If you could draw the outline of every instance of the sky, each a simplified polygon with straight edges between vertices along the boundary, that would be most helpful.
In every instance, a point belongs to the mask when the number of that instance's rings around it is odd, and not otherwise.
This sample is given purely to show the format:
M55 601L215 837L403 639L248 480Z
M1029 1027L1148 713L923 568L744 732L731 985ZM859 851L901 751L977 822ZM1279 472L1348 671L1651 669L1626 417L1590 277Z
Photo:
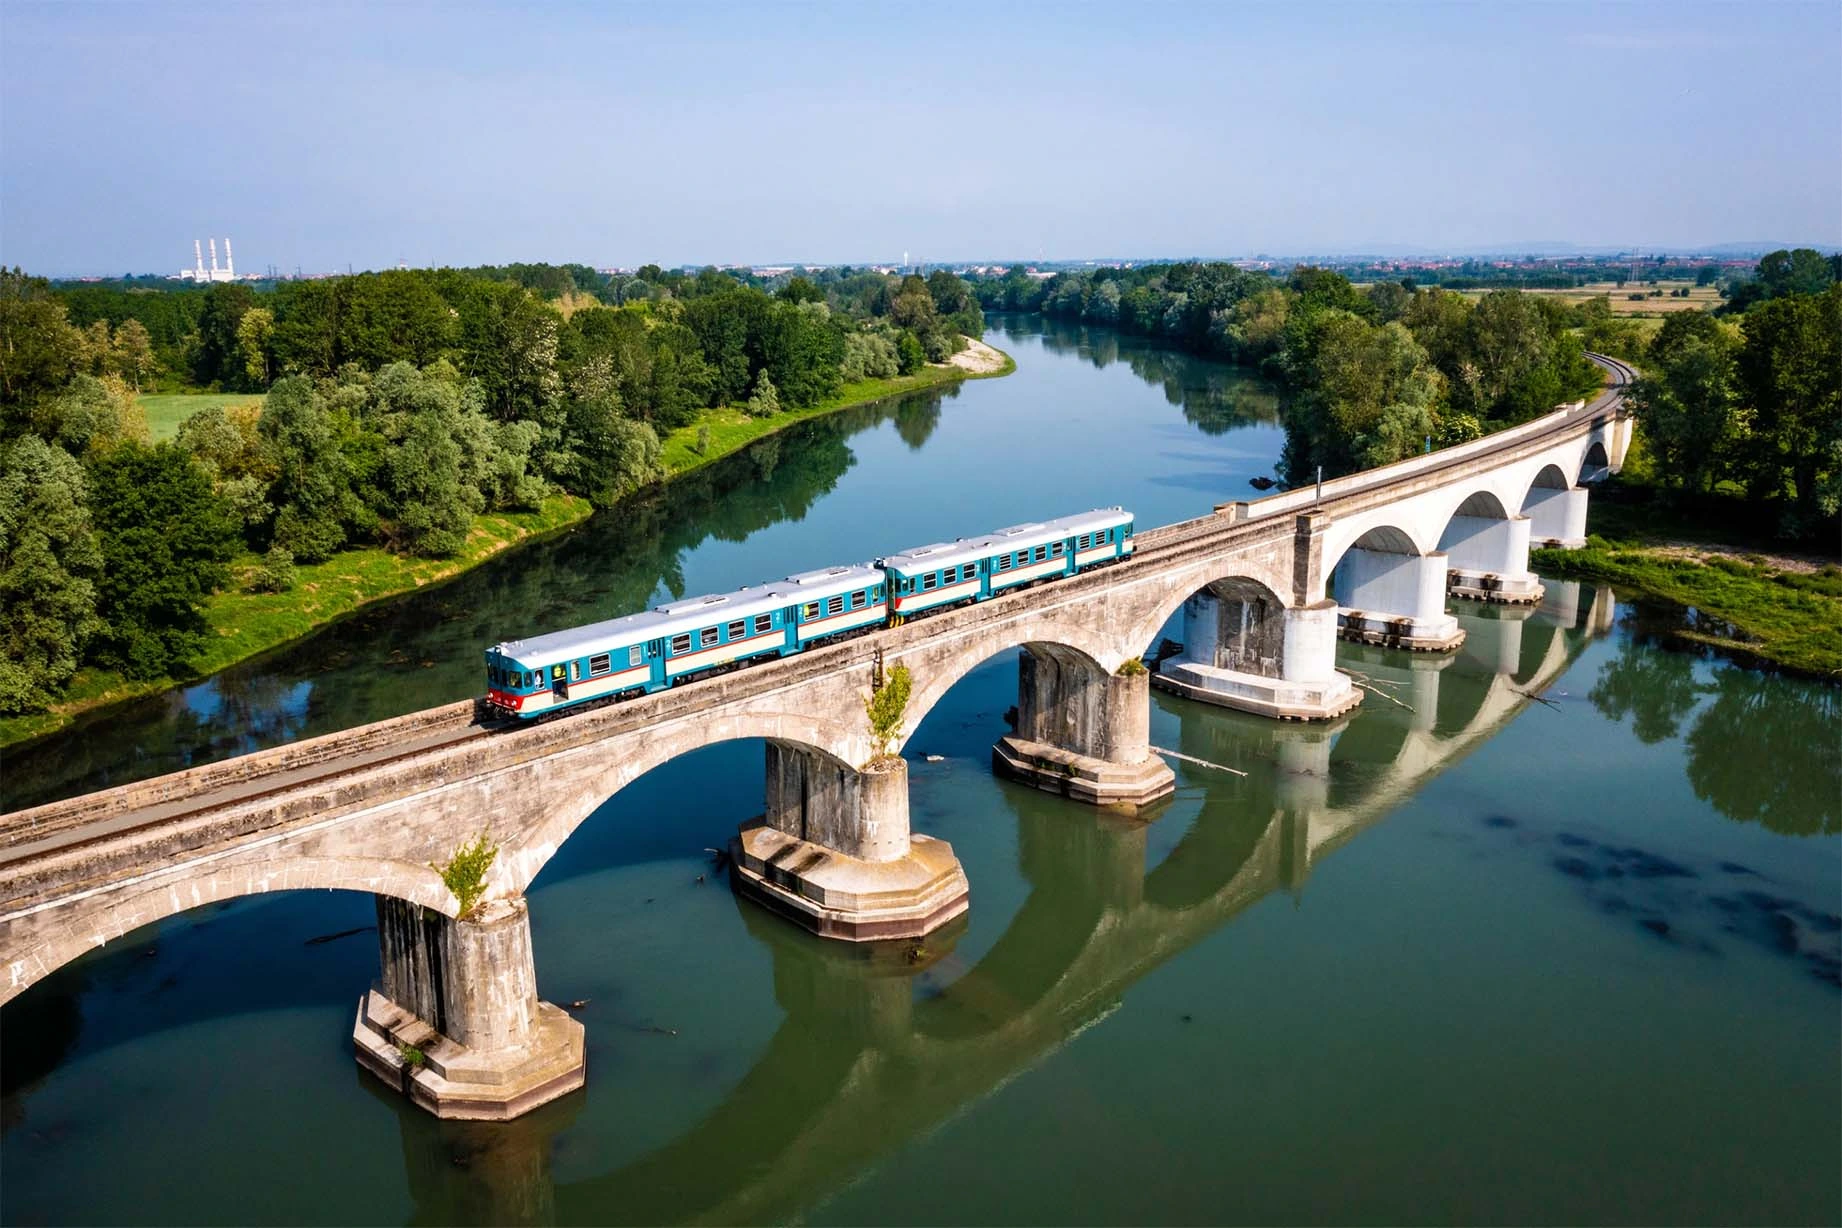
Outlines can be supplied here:
M190 264L194 238L231 236L243 271L538 261L637 264L1014 260L1517 250L1537 242L1673 250L1732 242L1842 244L1842 3L1392 4L861 3L426 5L0 2L0 262L51 276L173 271Z

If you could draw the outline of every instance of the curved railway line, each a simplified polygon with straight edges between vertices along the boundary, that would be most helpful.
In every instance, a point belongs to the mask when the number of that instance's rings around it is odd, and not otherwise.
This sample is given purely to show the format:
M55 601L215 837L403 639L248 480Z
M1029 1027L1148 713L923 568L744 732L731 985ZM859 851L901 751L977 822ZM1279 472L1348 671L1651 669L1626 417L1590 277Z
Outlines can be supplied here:
M185 828L226 807L260 803L328 778L398 765L484 737L528 737L534 754L632 729L664 715L686 716L736 698L699 680L673 689L562 715L552 722L482 721L479 701L467 701L0 815L0 905L18 899L35 862L80 854L87 848L161 826L171 826L179 848L200 848L224 838L224 831L201 830L195 843L185 841ZM1606 390L1586 404L1459 446L1325 483L1309 502L1301 502L1302 491L1285 492L1247 503L1243 516L1229 517L1219 512L1140 532L1132 558L1047 585L1071 596L1082 588L1110 583L1117 571L1190 562L1219 548L1225 538L1294 532L1288 513L1304 508L1329 510L1410 477L1422 481L1495 452L1536 450L1558 436L1614 411L1636 371L1618 359L1589 355L1609 375ZM861 661L864 649L898 646L959 622L1004 616L1040 588L1034 584L986 602L956 608L894 628L878 628L787 658L762 658L759 663L765 691L795 685L818 674ZM288 817L251 831L284 826L296 820Z

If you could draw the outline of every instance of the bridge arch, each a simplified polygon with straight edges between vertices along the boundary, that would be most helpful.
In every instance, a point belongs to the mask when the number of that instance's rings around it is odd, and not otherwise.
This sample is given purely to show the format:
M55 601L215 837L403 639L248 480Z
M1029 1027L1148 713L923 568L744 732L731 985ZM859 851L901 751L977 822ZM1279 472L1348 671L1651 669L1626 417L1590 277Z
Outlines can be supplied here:
M725 742L756 739L797 749L853 774L870 756L867 719L858 711L854 725L794 713L743 711L714 718L680 717L656 725L651 736L621 742L626 753L613 757L599 742L549 757L536 766L554 775L542 792L543 807L518 824L516 837L505 840L505 854L494 868L494 886L506 894L521 894L574 831L613 796L651 771L686 754Z
M168 872L155 872L100 894L39 910L14 919L7 961L0 969L0 1004L10 1000L78 957L103 948L137 930L179 914L241 898L286 891L345 890L394 897L452 915L453 898L432 865L389 858L292 854L279 858L259 849L223 859L199 859Z
M1007 651L1022 648L1073 677L1092 680L1106 677L1140 649L1116 634L1110 634L1052 616L1014 620L995 635L982 635L966 643L957 642L945 647L923 644L914 650L886 658L886 665L906 664L915 682L905 716L901 741L905 741L948 692L971 671Z
M1528 485L1519 504L1520 509L1526 513L1532 500L1539 500L1544 497L1536 492L1542 491L1567 490L1573 486L1566 473L1558 463L1551 461L1542 466Z
M1603 440L1595 438L1585 449L1581 457L1577 480L1579 484L1596 482L1604 479L1610 472L1611 461Z

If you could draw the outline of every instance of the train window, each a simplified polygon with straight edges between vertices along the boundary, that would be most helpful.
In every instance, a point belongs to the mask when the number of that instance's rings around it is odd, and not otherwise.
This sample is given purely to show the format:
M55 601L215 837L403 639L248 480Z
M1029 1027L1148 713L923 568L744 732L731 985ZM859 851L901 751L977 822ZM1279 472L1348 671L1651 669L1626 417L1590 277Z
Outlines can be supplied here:
M591 676L598 676L609 672L611 668L611 654L596 654L589 659L589 669Z
M996 560L996 566L999 571L1009 570L1011 566L1011 559L1009 555L999 555Z
M819 606L817 602L805 604L802 608L802 617L809 620L817 618L819 614Z
M921 586L924 591L932 590L937 586L939 577L937 573L927 573L921 577Z
M671 644L672 653L684 653L691 650L691 638L689 634L682 634L673 637Z
M727 630L728 638L732 640L743 638L747 635L747 625L745 620L737 620L728 624Z
M719 637L718 627L709 627L701 630L699 636L701 646L707 647L717 644Z
M754 633L759 634L764 634L770 631L772 626L772 616L767 614L755 616L754 623Z
M570 661L570 675L572 680L580 682L583 678L583 666L580 660Z
M852 609L862 608L866 603L866 595L864 591L856 591L850 594L850 605Z
M630 648L628 658L630 667L638 666L642 663L643 650L641 646L636 645Z
M1053 556L1062 556L1065 545L1060 541L1051 544L1050 553Z
M1034 549L1034 560L1039 562L1045 560L1048 556L1048 551L1046 546L1039 546Z
M559 664L551 667L551 677L553 681L560 682L565 680L566 674L564 665Z
M844 600L841 595L830 597L826 603L827 615L835 615L841 613L844 607Z

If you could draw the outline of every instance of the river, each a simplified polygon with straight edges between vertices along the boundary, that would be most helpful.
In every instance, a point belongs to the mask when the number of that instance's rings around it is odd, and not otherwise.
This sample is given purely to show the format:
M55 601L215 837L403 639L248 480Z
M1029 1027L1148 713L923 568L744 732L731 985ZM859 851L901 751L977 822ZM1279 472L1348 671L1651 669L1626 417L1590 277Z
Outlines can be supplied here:
M62 970L0 1011L0 1218L9 1223L877 1222L1834 1222L1842 1218L1840 691L1669 649L1662 613L1558 582L1533 613L1453 604L1470 639L1448 660L1348 647L1340 660L1374 687L1357 714L1329 727L1278 725L1153 693L1152 742L1248 775L1177 763L1178 793L1143 821L1115 818L993 778L988 753L1016 691L1014 653L995 658L958 684L909 739L913 826L951 841L973 885L970 917L917 949L851 950L801 935L724 890L706 855L763 804L759 743L726 743L671 762L613 797L561 850L529 890L542 995L578 1007L590 1044L588 1089L505 1127L437 1122L359 1074L350 1053L351 1014L378 967L370 899L334 891L245 899L154 925ZM1282 442L1274 391L1249 374L1111 334L998 317L988 339L1017 357L1017 373L811 422L582 527L209 680L101 718L6 758L6 809L466 697L476 690L483 644L821 565L1101 504L1125 504L1145 527L1198 514L1272 469Z

